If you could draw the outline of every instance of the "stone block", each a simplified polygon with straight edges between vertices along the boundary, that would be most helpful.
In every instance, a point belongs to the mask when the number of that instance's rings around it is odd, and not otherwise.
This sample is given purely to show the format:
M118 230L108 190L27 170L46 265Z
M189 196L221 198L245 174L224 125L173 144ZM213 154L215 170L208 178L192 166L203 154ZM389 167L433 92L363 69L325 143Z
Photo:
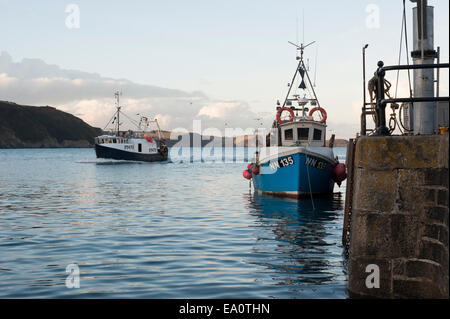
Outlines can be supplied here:
M448 190L446 189L441 189L437 190L437 204L441 206L447 206L448 208Z
M378 258L409 258L413 258L417 256L418 246L418 238L420 238L419 227L419 217L399 214L392 214L370 213L354 211L352 217L351 232L350 253L355 256L361 255L364 256L370 256Z
M449 181L449 173L448 168L444 168L438 169L428 168L430 169L425 169L423 170L424 180L424 185L429 186L438 186L447 187L448 189Z
M448 247L449 241L449 237L448 226L446 226L442 224L425 224L424 229L423 236L430 238L436 239L437 240L447 247Z
M425 206L423 211L424 215L424 219L432 223L438 222L443 224L447 226L448 228L449 224L449 212L448 208L444 207L429 206Z
M393 283L393 294L395 298L403 298L426 299L449 298L445 296L445 291L440 287L438 283L428 280L421 279L401 278L394 278Z
M405 276L406 274L406 265L407 259L403 258L398 258L396 259L392 259L392 266L393 276Z
M407 260L405 264L405 276L412 278L421 278L430 280L436 282L441 282L445 278L445 274L443 273L442 268L439 264L428 260L412 259L414 260Z
M424 203L425 204L431 205L435 205L436 203L436 195L437 193L435 189L433 188L423 188L418 191L423 193Z
M356 256L389 257L392 255L392 250L390 238L390 216L386 214L374 213L361 213L355 210L352 215L350 253Z
M390 243L391 252L391 257L397 258L402 257L406 258L411 257L411 258L417 256L417 251L419 250L418 241L420 237L420 229L419 216L414 216L398 214L392 214L390 220L390 231L386 230L390 235L389 239Z
M421 136L401 136L369 137L367 136L358 138L355 151L355 163L356 167L375 169L420 168L426 169L431 168L448 168L448 136L440 135L423 135Z
M424 183L424 174L422 170L412 169L398 169L397 189L397 193L395 201L398 211L402 213L410 213L414 214L422 210L424 199L425 194L421 189Z
M447 134L445 135L435 135L440 138L439 139L439 150L440 150L438 154L438 162L443 164L442 167L448 169L449 167L449 135Z
M396 195L396 187L397 171L381 171L362 169L358 168L355 172L354 185L353 206L354 209L358 209L370 211L391 212L394 207Z
M448 247L445 247L442 243L437 240L433 239L434 238L423 237L420 243L420 252L418 258L421 259L426 259L434 261L442 265L443 269L447 269L448 272L449 262Z
M425 170L421 169L417 169L401 168L403 169L398 169L398 185L407 185L411 187L417 186L422 187L420 186L426 185L425 180L426 179L425 174L426 174Z
M422 188L405 184L400 184L398 188L398 192L395 201L397 208L400 213L414 214L418 214L419 212L423 210L425 199L426 194L422 190ZM434 199L434 192L432 195ZM430 196L430 194L427 195Z

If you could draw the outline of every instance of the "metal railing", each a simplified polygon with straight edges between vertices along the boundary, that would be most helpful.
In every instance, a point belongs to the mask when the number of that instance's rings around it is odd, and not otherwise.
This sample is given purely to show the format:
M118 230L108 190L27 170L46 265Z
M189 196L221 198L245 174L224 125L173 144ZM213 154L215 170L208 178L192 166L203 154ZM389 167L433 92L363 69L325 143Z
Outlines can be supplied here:
M383 136L390 135L390 131L386 124L386 118L385 111L387 104L394 103L433 102L450 101L450 97L424 97L402 98L390 98L386 99L385 94L385 77L386 71L399 70L422 69L432 69L449 68L449 63L437 64L428 64L406 65L388 66L384 66L383 61L378 61L378 68L375 75L377 82L375 93L376 101L375 105L376 119L376 128L373 135ZM362 116L365 119L364 109Z

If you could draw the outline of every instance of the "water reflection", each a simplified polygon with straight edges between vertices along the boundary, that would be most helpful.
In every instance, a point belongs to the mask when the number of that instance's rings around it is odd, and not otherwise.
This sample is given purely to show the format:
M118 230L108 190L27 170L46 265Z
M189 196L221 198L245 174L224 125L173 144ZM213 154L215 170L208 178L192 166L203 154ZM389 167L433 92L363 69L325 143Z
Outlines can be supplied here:
M342 260L343 248L340 243L337 228L342 227L343 198L341 193L336 193L328 197L323 198L300 200L283 199L266 195L248 195L249 205L248 203L249 212L257 218L260 227L265 229L269 228L274 237L267 237L267 232L263 232L258 236L254 251L269 253L268 249L272 248L272 256L263 261L253 260L252 262L256 263L273 273L272 278L278 285L291 285L293 289L313 285L335 284L346 281ZM269 241L276 242L275 246L269 246Z

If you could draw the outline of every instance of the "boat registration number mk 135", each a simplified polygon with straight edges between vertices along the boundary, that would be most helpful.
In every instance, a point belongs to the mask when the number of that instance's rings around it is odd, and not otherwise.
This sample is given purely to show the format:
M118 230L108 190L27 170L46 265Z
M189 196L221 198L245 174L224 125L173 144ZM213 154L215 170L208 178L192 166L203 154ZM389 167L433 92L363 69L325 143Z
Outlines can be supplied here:
M275 161L271 161L269 165L270 165L271 169L275 170L279 168L281 168L295 164L293 159L292 156L287 156L289 157L282 158Z

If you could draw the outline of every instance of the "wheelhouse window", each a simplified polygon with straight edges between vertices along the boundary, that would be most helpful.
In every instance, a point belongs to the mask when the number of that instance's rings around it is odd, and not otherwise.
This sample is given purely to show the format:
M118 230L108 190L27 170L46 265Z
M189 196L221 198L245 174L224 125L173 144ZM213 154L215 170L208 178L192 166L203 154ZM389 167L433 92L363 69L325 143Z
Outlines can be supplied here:
M299 140L303 140L307 141L308 140L309 132L309 128L297 128L298 141Z
M316 129L314 129L313 138L313 140L321 140L322 138L322 130Z
M286 129L284 132L284 136L285 140L293 140L293 129Z

